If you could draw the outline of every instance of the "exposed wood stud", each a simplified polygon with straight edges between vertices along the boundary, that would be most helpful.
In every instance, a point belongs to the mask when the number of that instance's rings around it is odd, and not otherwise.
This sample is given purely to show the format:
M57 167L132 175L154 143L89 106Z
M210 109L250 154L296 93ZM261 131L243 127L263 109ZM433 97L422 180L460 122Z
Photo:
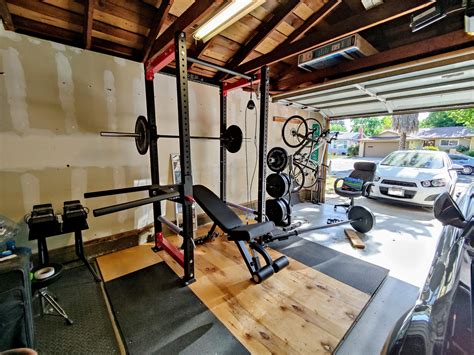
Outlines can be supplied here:
M156 40L152 47L148 60L150 60L169 44L173 39L176 32L183 31L193 24L206 16L220 6L223 0L218 0L214 1L210 0L197 0L160 35Z
M301 39L294 42L290 45L283 48L279 47L267 54L263 55L241 65L237 70L241 72L250 72L261 67L299 54L303 52L355 33L365 30L408 14L423 8L432 4L432 1L424 0L414 0L409 2L392 0L386 0L384 4L372 9L369 17L366 11L358 13L351 17L331 26L325 31L319 31L309 34Z
M90 49L92 40L92 30L93 20L94 4L94 0L85 0L84 9L84 30L83 34L84 42L84 48L86 49Z
M151 27L145 42L143 52L142 62L145 62L148 58L153 45L156 39L162 28L165 21L168 16L169 12L174 0L162 0L160 6L157 10L155 15L152 21Z
M325 4L317 11L310 16L303 24L290 34L286 40L279 46L287 45L299 39L310 29L316 25L322 20L330 13L340 4L341 4L342 0L330 0Z
M3 21L4 26L5 30L14 31L15 29L11 15L7 5L6 0L0 0L0 16Z

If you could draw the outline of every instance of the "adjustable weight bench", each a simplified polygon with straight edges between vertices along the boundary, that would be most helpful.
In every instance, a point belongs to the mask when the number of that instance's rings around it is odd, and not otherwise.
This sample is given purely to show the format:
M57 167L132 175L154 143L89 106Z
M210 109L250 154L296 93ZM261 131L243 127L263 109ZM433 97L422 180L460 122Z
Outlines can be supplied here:
M285 267L289 264L287 257L283 256L273 261L271 257L264 248L264 239L271 239L271 233L275 230L275 226L273 222L265 222L247 225L239 218L235 212L226 205L221 199L205 186L196 184L193 188L193 196L195 200L199 205L211 219L214 224L210 230L213 231L217 224L228 236L228 240L235 242L254 281L259 283L268 278ZM259 253L265 261L266 265L262 267L258 255ZM252 254L250 252L245 243L248 243Z

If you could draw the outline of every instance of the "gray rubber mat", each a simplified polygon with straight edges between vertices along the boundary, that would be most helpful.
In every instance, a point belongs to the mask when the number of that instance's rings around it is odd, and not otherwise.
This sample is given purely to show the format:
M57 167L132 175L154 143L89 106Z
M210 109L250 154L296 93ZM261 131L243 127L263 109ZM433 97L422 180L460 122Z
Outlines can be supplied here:
M243 346L194 294L188 287L181 287L180 281L176 274L163 262L105 283L106 290L129 354L249 354Z
M39 354L116 354L120 353L100 284L95 282L85 265L67 270L65 270L61 279L48 287L58 298L59 303L74 322L74 325L66 325L63 318L55 316L46 316L35 318L35 332L36 348Z
M294 236L286 240L274 242L269 244L270 247L308 266L336 279L369 295L373 295L388 275L389 270L342 253L314 242L309 241L298 236Z

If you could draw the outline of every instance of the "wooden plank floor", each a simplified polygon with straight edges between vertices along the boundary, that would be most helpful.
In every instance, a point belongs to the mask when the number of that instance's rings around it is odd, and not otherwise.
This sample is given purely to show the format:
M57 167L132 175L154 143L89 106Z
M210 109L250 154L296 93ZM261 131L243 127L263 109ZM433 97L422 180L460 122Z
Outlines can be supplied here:
M237 248L234 243L228 242L222 237L210 243L199 246L195 252L197 282L189 286L192 290L251 353L332 353L370 299L368 295L304 265L290 258L290 266L258 285L253 283ZM97 258L104 280L109 280L150 265L150 263L165 261L178 275L182 275L182 270L170 256L163 252L151 258L148 251L151 245L144 245ZM282 255L278 252L269 250L274 259Z

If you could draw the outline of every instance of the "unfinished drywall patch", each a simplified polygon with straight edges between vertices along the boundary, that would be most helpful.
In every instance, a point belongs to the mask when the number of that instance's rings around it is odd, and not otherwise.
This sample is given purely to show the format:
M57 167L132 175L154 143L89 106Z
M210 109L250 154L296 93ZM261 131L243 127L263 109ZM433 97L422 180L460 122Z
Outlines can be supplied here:
M2 55L4 68L1 70L6 73L5 78L5 88L12 126L14 131L19 132L23 132L29 128L29 121L28 110L26 100L26 85L25 76L19 53L15 48L9 47L9 48L2 50Z
M77 129L77 124L75 110L74 82L72 75L72 69L69 60L63 52L57 52L55 56L58 76L57 77L58 81L59 97L62 108L64 112L64 121L66 133L74 133Z

